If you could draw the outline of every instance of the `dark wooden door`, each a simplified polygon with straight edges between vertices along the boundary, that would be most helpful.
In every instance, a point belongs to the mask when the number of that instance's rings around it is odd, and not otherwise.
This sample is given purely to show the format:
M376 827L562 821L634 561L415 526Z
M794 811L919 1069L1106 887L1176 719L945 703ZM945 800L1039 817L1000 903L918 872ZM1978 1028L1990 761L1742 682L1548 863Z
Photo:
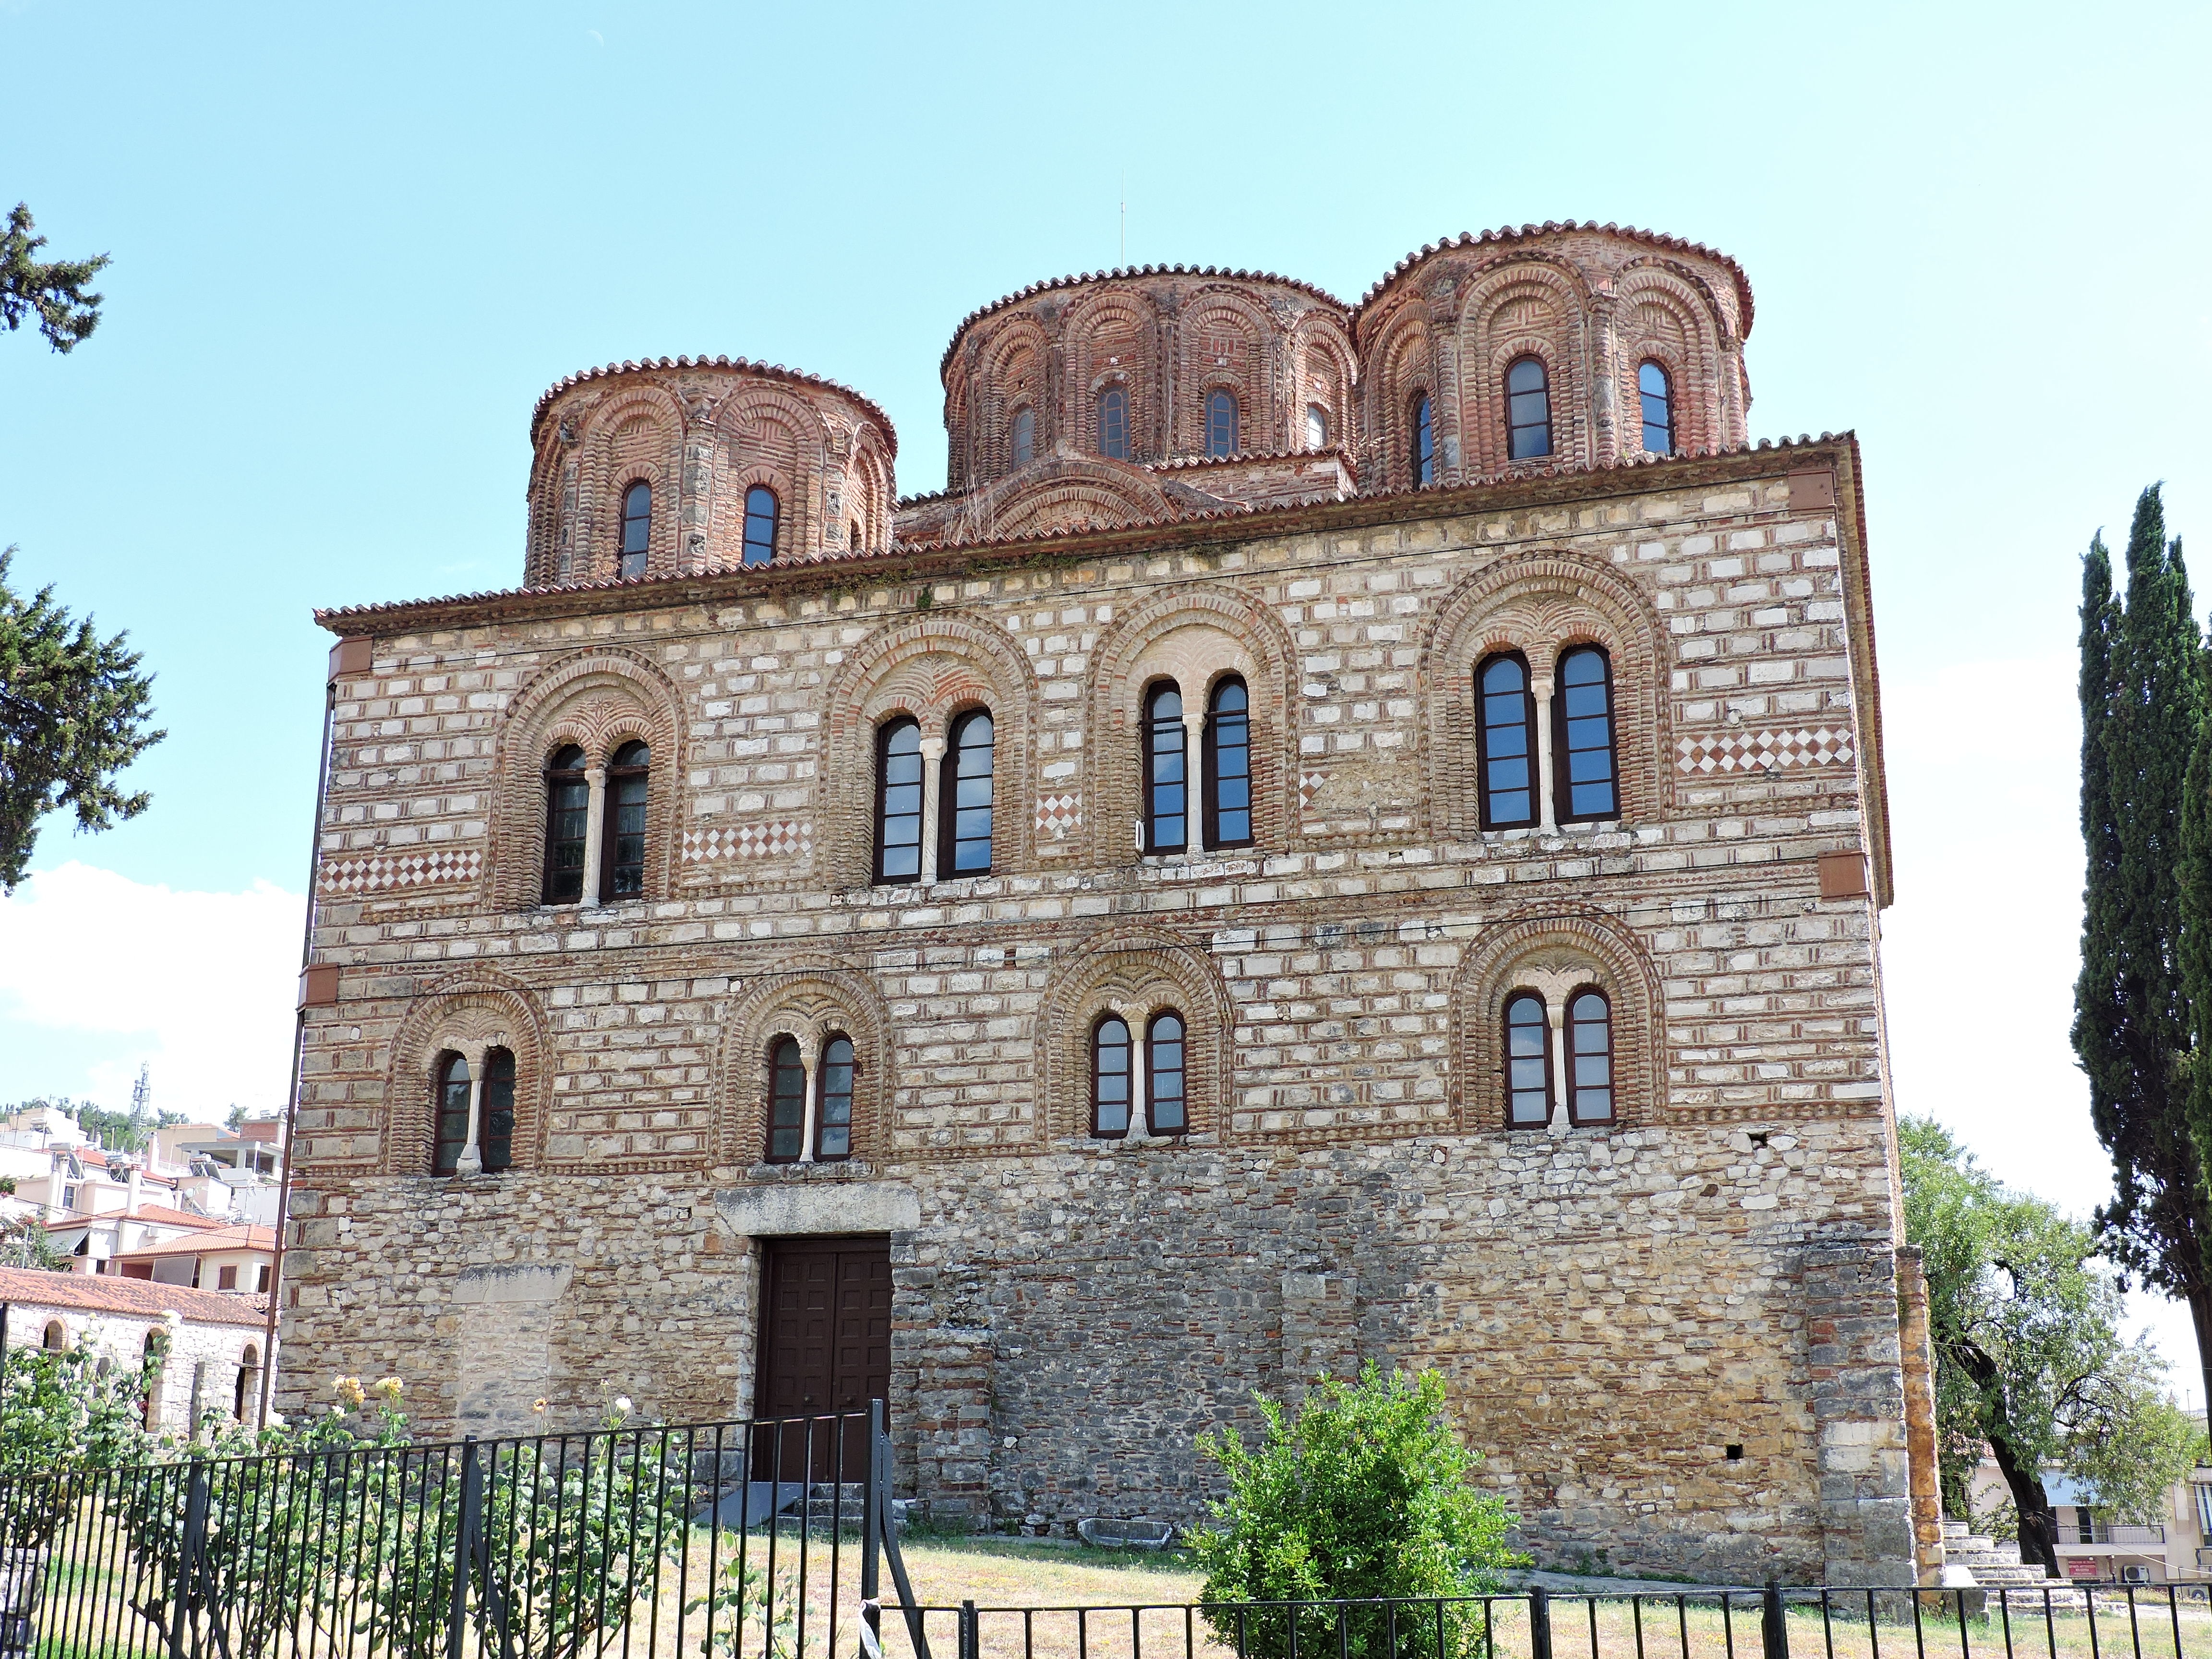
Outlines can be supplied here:
M798 1418L865 1413L869 1401L888 1397L890 1375L891 1280L887 1237L831 1239L800 1238L773 1242L764 1271L765 1307L756 1417ZM865 1467L865 1422L854 1419L838 1425L793 1425L781 1433L783 1478L795 1476L797 1464L807 1465L813 1478L823 1478L834 1461L853 1466L852 1479Z

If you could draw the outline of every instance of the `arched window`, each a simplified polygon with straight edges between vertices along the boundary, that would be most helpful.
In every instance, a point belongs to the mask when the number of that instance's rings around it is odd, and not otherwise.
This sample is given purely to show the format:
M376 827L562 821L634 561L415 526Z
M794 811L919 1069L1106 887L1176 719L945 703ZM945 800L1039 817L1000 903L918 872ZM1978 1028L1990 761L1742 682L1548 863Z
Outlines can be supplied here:
M1306 442L1309 451L1317 451L1327 447L1329 441L1328 418L1326 410L1318 404L1308 404L1306 414Z
M1641 410L1643 447L1647 453L1668 456L1675 451L1670 376L1658 362L1647 360L1640 365L1638 376Z
M249 1342L243 1350L234 1389L234 1419L241 1423L246 1420L248 1405L256 1390L258 1358L257 1347Z
M1094 1027L1092 1043L1092 1134L1103 1138L1126 1137L1130 1121L1132 1066L1131 1042L1128 1025L1118 1017L1109 1014L1102 1017Z
M623 744L613 755L606 775L600 897L610 900L639 896L643 891L646 856L647 806L650 765L650 748L641 740Z
M449 1052L441 1056L434 1071L433 1081L434 1127L432 1173L438 1176L453 1175L468 1135L471 1080L466 1061L459 1054Z
M1239 415L1237 402L1234 393L1224 388L1217 388L1208 394L1206 408L1206 453L1209 458L1224 458L1237 453Z
M819 1064L819 1119L817 1134L816 1157L824 1161L848 1158L852 1152L852 1117L856 1065L854 1044L842 1034L831 1036L824 1045Z
M1505 1064L1509 1127L1541 1127L1548 1121L1553 1104L1549 1027L1544 1000L1534 993L1522 992L1510 997L1504 1010Z
M1608 655L1601 648L1587 646L1572 648L1561 657L1553 702L1559 817L1562 822L1606 819L1619 816Z
M1431 399L1424 391L1414 397L1409 413L1411 481L1415 487L1426 487L1433 483L1435 477L1435 453L1433 422Z
M485 1056L481 1101L482 1119L477 1143L483 1171L493 1174L511 1168L515 1115L516 1062L513 1052L503 1047L491 1048Z
M1188 845L1186 738L1179 688L1170 680L1152 686L1145 701L1144 745L1146 852L1155 854L1179 852Z
M48 1352L63 1352L66 1346L66 1335L63 1323L58 1320L48 1322L45 1328L42 1338L42 1348Z
M994 725L988 711L977 709L961 716L952 726L941 784L940 874L946 877L988 873L992 866Z
M1505 382L1510 459L1516 460L1548 456L1553 453L1547 372L1542 359L1531 356L1516 360L1507 369Z
M1029 465L1035 456L1036 418L1033 408L1024 405L1015 410L1012 422L1011 465L1018 467Z
M1115 383L1102 389L1096 398L1096 416L1098 452L1103 458L1127 460L1131 455L1127 388Z
M542 901L547 904L575 903L580 900L585 871L589 797L583 750L571 744L557 750L547 761L545 773L547 820Z
M1609 1003L1604 994L1593 987L1577 991L1569 1000L1566 1020L1568 1106L1571 1122L1580 1124L1607 1123L1614 1118Z
M1531 825L1538 820L1533 776L1535 756L1534 706L1527 664L1519 655L1508 653L1487 658L1476 670L1480 822L1485 830Z
M772 563L775 555L779 506L775 492L765 485L757 484L746 489L742 561L744 566L764 566Z
M766 1156L769 1162L798 1162L804 1148L805 1101L805 1077L799 1044L790 1036L776 1037L769 1053L769 1135Z
M651 515L652 489L648 482L640 480L629 484L623 497L619 550L619 575L625 580L646 574Z
M1211 693L1203 759L1206 811L1206 843L1210 848L1248 845L1252 840L1249 716L1249 694L1242 678L1229 675L1216 683Z
M877 832L874 879L881 883L914 882L919 879L922 816L923 769L918 722L909 717L888 721L879 731L878 744Z
M1148 1129L1155 1135L1178 1134L1188 1130L1185 1085L1185 1026L1177 1013L1165 1010L1153 1017L1147 1030L1146 1109Z

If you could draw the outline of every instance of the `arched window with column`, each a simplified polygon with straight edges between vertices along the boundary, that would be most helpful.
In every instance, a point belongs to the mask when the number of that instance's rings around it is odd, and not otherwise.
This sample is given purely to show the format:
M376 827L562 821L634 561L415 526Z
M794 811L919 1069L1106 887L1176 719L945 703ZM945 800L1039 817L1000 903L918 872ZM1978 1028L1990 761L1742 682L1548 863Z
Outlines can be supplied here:
M1203 757L1206 844L1208 848L1249 846L1252 841L1249 696L1243 678L1231 675L1217 681L1210 692Z
M504 1047L495 1047L485 1054L482 1083L478 1148L483 1172L496 1173L512 1166L515 1116L516 1064L514 1054Z
M1580 645L1562 653L1553 698L1555 804L1559 822L1588 822L1619 817L1617 766L1608 655L1601 647Z
M815 1154L817 1160L832 1161L850 1158L853 1149L853 1117L856 1057L853 1042L842 1033L831 1036L823 1045L818 1071L818 1114Z
M640 479L630 483L623 492L619 533L619 576L627 579L645 575L647 563L653 489L648 482Z
M765 484L755 484L746 490L743 532L742 563L747 567L771 565L775 556L779 524L779 501L775 491Z
M1532 355L1516 359L1508 368L1504 380L1510 459L1515 460L1547 457L1554 453L1547 368L1540 358Z
M1093 1028L1091 1041L1091 1134L1102 1138L1123 1138L1129 1131L1132 1102L1132 1048L1129 1027L1120 1017L1109 1013L1099 1018Z
M1186 731L1180 689L1174 681L1160 681L1147 690L1144 707L1143 743L1145 850L1153 854L1182 852L1188 845L1188 784Z
M1099 390L1094 404L1098 453L1105 459L1128 460L1131 456L1127 389L1119 384L1111 384Z
M1674 453L1675 439L1670 378L1662 364L1648 359L1640 365L1638 373L1643 447L1647 453L1662 456Z
M1610 1003L1602 991L1592 986L1576 991L1567 1002L1565 1025L1567 1053L1567 1090L1570 1121L1578 1125L1610 1123L1614 1116Z
M636 897L643 892L646 857L647 808L651 755L647 743L634 740L623 744L613 754L607 771L599 893L603 901Z
M1156 1136L1185 1133L1188 1128L1185 1082L1185 1026L1179 1014L1170 1010L1156 1013L1148 1024L1146 1040L1146 1115L1148 1130Z
M951 729L940 786L940 847L939 874L943 878L988 874L992 868L994 725L988 710L975 709L957 718Z
M1505 1003L1504 1015L1508 1125L1511 1127L1541 1127L1549 1121L1553 1103L1550 1028L1545 1002L1540 994L1525 991L1514 994Z
M806 1079L800 1046L794 1037L786 1035L775 1038L768 1054L769 1087L768 1139L765 1154L768 1163L800 1162L805 1146Z
M433 1073L434 1142L430 1172L436 1176L453 1176L468 1137L470 1107L471 1078L467 1062L461 1054L449 1051L439 1056Z
M1411 403L1408 415L1410 481L1415 488L1427 487L1435 482L1435 449L1432 405L1426 391L1416 393Z
M876 821L874 878L878 883L909 883L920 880L924 778L919 723L912 718L902 717L884 723L878 736Z
M1517 653L1501 653L1486 659L1476 670L1480 825L1486 830L1526 826L1536 823L1534 706L1528 664Z
M1235 393L1224 388L1216 388L1208 394L1206 407L1206 453L1209 458L1226 458L1237 453L1239 430L1239 409Z
M1035 459L1036 417L1034 408L1024 404L1014 411L1012 425L1010 465L1017 468L1029 465Z
M542 901L549 905L577 903L581 899L585 872L589 805L589 791L583 749L573 744L559 747L546 761L544 773L546 822Z

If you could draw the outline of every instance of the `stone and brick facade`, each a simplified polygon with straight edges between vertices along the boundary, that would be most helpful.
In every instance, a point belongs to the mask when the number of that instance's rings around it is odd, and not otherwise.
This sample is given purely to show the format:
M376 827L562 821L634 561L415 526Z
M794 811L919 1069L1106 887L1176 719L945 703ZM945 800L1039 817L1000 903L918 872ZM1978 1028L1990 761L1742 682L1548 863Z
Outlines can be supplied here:
M666 1420L742 1415L756 1401L766 1252L786 1238L887 1237L893 1270L889 1399L906 1489L999 1527L1064 1532L1084 1516L1192 1519L1212 1489L1192 1437L1367 1357L1444 1370L1461 1423L1540 1559L1717 1577L1912 1583L1941 1547L1915 1535L1908 1322L1877 955L1890 867L1857 446L1850 438L1747 441L1748 283L1722 255L1645 233L1569 225L1463 239L1415 255L1355 307L1286 279L1174 268L1045 283L969 318L945 358L953 489L887 511L895 440L880 411L843 388L719 357L624 365L562 385L539 408L525 588L333 612L332 725L283 1318L293 1375L402 1372L427 1423L492 1432L586 1416L617 1392ZM1595 643L1612 665L1618 810L1599 821L1482 828L1473 676L1493 652L1521 652L1541 685L1561 651ZM1243 845L1141 854L1142 695L1165 676L1192 694L1233 671L1250 690L1251 838ZM875 882L879 732L914 720L926 766L974 708L996 726L990 871L955 878L927 836L922 881ZM1509 1128L1504 1006L1516 988L1599 986L1613 1008L1613 1121ZM580 751L599 836L609 757L641 741L653 757L620 890L546 904L548 756ZM1185 1024L1185 1133L1093 1135L1090 1043L1096 1022L1167 1009ZM433 1176L437 1066L514 1056L511 1168ZM771 1053L794 1041L815 1091L834 1036L852 1044L851 1157L771 1163ZM1533 353L1550 373L1552 455L1509 459L1500 374ZM612 580L611 501L643 468L658 483L647 574ZM731 500L768 476L796 509L770 563L732 556ZM1672 453L1638 444L1638 372L1661 361L1674 390ZM1135 441L1127 459L1097 455L1091 399L1123 371ZM1194 404L1219 389L1239 399L1239 449L1209 456ZM1405 420L1421 397L1435 428L1431 483L1412 485Z

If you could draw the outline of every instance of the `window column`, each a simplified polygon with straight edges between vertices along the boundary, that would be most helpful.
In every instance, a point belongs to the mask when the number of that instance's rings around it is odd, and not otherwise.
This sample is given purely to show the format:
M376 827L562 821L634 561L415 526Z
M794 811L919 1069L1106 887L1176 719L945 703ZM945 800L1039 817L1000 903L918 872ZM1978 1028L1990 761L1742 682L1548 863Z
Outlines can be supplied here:
M1192 855L1203 854L1206 849L1206 824L1209 803L1206 798L1204 758L1206 713L1203 702L1186 704L1182 720L1186 733L1185 765L1186 850Z
M1567 1087L1567 1059L1565 1048L1565 1000L1557 987L1547 986L1544 991L1546 1013L1549 1029L1554 1099L1553 1113L1549 1127L1555 1133L1563 1133L1570 1122Z
M1114 1011L1130 1031L1130 1119L1126 1140L1149 1139L1149 1045L1145 1013L1118 1007Z
M583 883L580 902L586 908L599 905L603 850L603 831L605 811L607 768L603 759L586 768L587 802ZM471 1128L471 1146L475 1138Z
M799 1160L802 1164L815 1162L819 1109L820 1041L818 1035L811 1034L802 1042L800 1056L804 1077L802 1094L803 1107L801 1127L802 1142Z
M937 881L940 837L939 805L941 789L941 763L947 750L947 738L942 735L924 736L918 744L923 768L922 786L923 790L919 884L926 887Z
M1530 782L1539 802L1540 830L1544 833L1554 833L1558 828L1553 786L1552 709L1554 681L1550 672L1538 674L1531 670L1530 690L1534 705L1536 740L1535 769ZM1561 1009L1547 997L1555 1032L1559 1024Z
M483 1173L479 1143L482 1116L483 1085L489 1046L480 1044L465 1052L464 1057L469 1067L470 1085L466 1138L457 1158L454 1173L462 1176Z

